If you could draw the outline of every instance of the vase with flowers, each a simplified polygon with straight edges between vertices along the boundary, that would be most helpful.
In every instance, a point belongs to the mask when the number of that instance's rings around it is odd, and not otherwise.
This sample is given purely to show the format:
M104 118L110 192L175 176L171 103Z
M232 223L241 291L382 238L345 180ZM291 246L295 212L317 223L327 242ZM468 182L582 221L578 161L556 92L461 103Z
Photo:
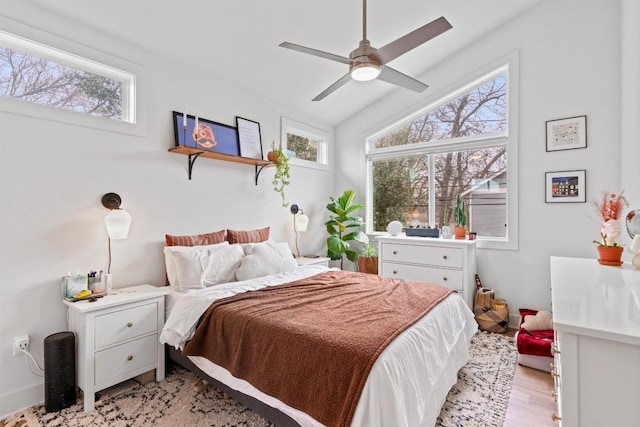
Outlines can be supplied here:
M621 226L619 219L622 212L629 205L623 190L618 194L607 191L603 191L601 198L593 201L595 207L600 218L602 225L600 235L601 241L593 240L598 245L599 257L598 262L605 265L622 265L621 258L623 250L619 245L617 240L621 232Z

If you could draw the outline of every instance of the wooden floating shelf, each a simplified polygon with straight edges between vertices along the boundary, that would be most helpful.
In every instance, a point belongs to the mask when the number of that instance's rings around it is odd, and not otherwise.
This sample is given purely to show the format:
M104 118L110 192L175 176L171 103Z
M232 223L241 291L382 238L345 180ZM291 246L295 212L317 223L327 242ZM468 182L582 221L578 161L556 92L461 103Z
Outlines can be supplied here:
M191 180L193 165L198 157L201 157L239 163L253 165L255 166L255 184L257 185L259 175L263 168L268 167L275 166L275 163L267 160L250 158L206 151L194 147L178 146L177 147L173 147L168 150L170 152L186 155L189 157L189 180Z

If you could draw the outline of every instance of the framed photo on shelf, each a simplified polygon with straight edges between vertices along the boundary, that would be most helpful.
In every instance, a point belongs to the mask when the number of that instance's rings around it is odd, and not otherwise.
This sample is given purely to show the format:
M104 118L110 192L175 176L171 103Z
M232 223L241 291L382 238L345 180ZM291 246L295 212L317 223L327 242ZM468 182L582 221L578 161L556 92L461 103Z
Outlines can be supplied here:
M205 119L184 114L179 112L173 111L173 119L175 142L175 146L185 146L199 149L206 151L236 156L240 156L238 133L237 128Z
M586 202L586 170L575 170L569 171L549 172L545 173L545 185L546 203L582 203Z
M546 122L546 152L586 148L587 146L586 115L574 117L547 121Z
M243 157L259 159L263 159L261 139L260 124L257 122L237 116L236 121L238 133L240 150L240 155Z

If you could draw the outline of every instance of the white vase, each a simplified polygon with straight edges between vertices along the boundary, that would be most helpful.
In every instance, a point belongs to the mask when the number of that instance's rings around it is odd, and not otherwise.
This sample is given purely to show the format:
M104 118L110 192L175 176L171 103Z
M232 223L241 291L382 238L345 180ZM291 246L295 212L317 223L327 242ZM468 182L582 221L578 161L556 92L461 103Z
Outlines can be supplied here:
M611 220L606 221L601 229L601 233L607 235L607 245L612 245L617 242L618 238L621 233L621 225L619 221L614 219L609 219Z

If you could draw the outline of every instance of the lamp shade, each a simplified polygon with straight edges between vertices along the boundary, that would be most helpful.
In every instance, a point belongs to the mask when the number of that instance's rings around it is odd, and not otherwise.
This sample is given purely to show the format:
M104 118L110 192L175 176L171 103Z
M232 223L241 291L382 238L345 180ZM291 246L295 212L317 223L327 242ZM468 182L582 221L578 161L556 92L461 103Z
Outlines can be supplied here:
M129 230L132 218L125 210L119 209L113 209L105 218L105 222L110 239L126 239L128 235Z
M298 231L307 231L309 220L308 216L307 216L303 213L299 213L294 215L295 229Z

